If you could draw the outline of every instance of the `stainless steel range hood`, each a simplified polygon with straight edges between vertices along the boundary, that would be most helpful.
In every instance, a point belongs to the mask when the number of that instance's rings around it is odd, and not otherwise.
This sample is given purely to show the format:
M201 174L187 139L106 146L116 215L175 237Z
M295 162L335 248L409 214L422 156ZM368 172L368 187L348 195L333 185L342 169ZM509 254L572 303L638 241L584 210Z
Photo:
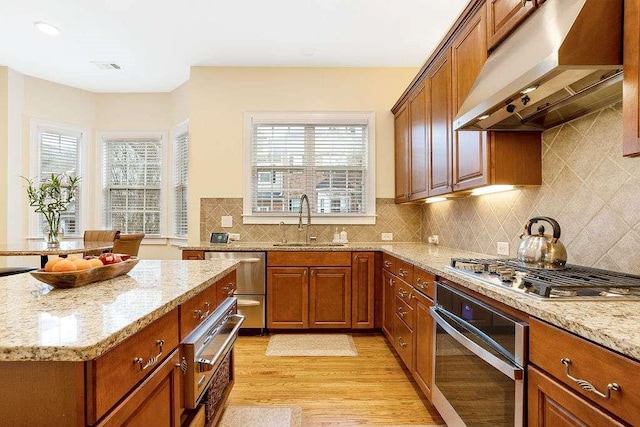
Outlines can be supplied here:
M622 0L548 0L490 55L453 122L454 130L543 130L605 107L622 99Z

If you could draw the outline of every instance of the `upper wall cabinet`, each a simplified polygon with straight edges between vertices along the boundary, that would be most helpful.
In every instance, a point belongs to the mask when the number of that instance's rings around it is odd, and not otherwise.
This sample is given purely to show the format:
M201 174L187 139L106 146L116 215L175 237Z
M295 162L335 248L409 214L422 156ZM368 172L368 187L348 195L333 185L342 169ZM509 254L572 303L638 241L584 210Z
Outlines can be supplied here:
M639 80L640 58L640 0L625 0L624 5L624 57L623 114L624 131L623 142L623 155L632 157L636 156L640 156L640 87Z
M409 110L406 103L395 113L395 122L394 120L395 131L395 203L401 203L409 200L409 173L410 145L409 122Z
M545 0L487 0L486 6L488 26L487 27L487 39L489 51L493 49L503 40L523 21L534 11L536 7Z
M430 104L429 149L429 196L441 195L452 191L451 160L451 142L452 124L451 101L451 61L450 50L446 51L431 67L427 77L427 82L430 87L428 99Z

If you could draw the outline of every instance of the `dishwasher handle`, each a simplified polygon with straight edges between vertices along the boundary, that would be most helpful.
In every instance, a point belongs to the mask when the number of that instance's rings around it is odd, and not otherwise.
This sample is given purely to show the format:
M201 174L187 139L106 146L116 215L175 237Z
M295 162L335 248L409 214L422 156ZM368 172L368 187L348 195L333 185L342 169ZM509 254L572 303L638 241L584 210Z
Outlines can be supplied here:
M511 363L507 363L468 338L452 326L440 313L447 313L439 307L431 307L429 310L432 317L438 325L454 339L474 354L501 372L512 380L522 380L524 377L524 369L517 365ZM471 332L475 332L460 322L456 322Z

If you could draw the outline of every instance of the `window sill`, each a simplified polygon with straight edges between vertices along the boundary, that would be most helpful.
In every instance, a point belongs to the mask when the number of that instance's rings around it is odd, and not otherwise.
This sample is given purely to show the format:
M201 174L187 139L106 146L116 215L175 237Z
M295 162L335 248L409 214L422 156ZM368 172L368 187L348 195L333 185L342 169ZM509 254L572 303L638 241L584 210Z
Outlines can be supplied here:
M311 219L311 225L376 225L376 215L344 216L321 216L312 214ZM294 215L283 216L265 215L242 215L243 224L270 224L277 225L281 222L288 224L298 224L299 215ZM303 214L303 224L306 224L306 214Z

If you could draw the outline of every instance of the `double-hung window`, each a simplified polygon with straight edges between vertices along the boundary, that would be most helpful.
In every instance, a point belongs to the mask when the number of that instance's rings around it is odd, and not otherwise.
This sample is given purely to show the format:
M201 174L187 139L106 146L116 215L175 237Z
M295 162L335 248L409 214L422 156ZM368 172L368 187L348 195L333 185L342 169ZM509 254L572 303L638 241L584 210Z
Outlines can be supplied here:
M173 162L174 166L173 171L173 225L175 237L187 237L187 195L188 173L188 149L189 141L188 126L185 124L177 126L174 130L174 155Z
M32 177L36 183L49 177L53 174L65 176L81 176L81 148L84 134L83 130L36 121L32 121L31 126L32 139L34 148L37 153L37 164L32 164L32 169L36 171L36 177ZM61 224L66 236L77 236L82 228L80 224L80 208L82 201L82 190L83 183L81 179L75 200L68 205L67 210L61 213ZM42 235L46 222L42 214L38 214L33 231L38 235Z
M315 223L350 223L375 224L374 151L374 113L245 113L245 173L243 219L245 223L274 223L298 214L301 208L300 201L303 194L308 196Z
M103 135L102 140L102 169L104 225L108 228L117 229L124 233L144 233L148 236L161 236L163 229L163 184L164 157L163 140L167 138L160 133L151 135L127 136L117 136Z

